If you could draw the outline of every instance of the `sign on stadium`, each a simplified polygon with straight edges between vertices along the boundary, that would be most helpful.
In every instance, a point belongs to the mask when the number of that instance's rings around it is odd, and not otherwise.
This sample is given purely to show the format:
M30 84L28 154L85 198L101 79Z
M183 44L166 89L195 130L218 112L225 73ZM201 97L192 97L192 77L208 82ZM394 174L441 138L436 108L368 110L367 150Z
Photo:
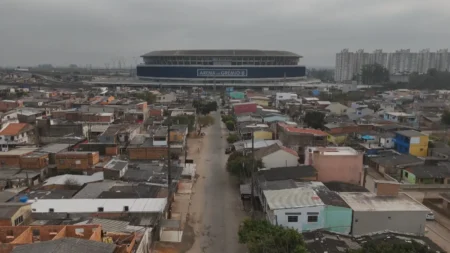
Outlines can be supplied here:
M197 77L247 77L248 73L247 69L197 69Z

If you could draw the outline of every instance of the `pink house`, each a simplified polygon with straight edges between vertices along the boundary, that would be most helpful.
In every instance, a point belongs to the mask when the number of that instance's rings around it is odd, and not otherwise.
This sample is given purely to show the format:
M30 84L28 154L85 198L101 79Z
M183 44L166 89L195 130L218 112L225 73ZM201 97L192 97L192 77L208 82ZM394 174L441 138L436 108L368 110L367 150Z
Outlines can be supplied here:
M318 173L318 181L325 182L336 181L360 185L362 185L364 173L363 172L363 154L358 152L352 148L348 147L307 147L305 150L305 165L311 165L315 167Z

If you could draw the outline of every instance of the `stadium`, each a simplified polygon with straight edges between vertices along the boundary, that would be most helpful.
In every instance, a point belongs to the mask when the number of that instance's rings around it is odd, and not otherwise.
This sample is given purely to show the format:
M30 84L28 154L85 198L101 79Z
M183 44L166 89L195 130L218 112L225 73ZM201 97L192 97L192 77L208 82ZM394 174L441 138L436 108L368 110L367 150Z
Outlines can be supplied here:
M305 79L305 67L298 64L302 56L286 51L250 50L170 50L168 51L155 51L142 55L144 63L137 66L137 77L141 80L157 82L196 83L244 83L276 83L298 81Z

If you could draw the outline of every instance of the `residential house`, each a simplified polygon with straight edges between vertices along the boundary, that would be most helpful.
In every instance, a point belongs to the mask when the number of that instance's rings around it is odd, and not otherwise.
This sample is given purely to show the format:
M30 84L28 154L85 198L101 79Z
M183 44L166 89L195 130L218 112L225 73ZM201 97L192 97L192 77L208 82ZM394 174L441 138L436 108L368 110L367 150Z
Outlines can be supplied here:
M320 130L305 128L300 128L286 124L282 123L278 123L277 127L276 138L280 140L283 144L285 146L295 150L302 156L304 152L304 148L308 146L327 146L327 138L328 134ZM299 158L302 159L302 157Z
M345 142L350 134L358 133L360 130L360 126L354 123L329 123L324 125L325 130L324 131L328 134L327 138L328 142L336 144L341 144Z
M379 233L386 231L395 231L401 233L419 235L423 236L425 232L426 216L430 211L428 208L405 193L398 193L400 188L399 183L387 182L376 185L376 193L358 192L342 192L340 195L344 201L348 204L353 211L353 218L351 231L352 235L357 236Z
M420 119L420 125L423 127L431 129L437 129L441 127L442 125L441 120L441 116L437 114L431 113L427 113L425 114L421 114Z
M317 168L319 181L324 182L336 181L361 185L363 181L363 154L358 152L350 147L307 147L305 151L305 165L311 165Z
M245 98L245 93L236 91L233 91L229 93L229 95L231 99L240 100Z
M286 167L291 166L298 166L298 156L297 152L289 148L283 146L279 146L277 143L272 145L255 151L254 158L257 160L262 160L263 164L265 168L272 168L286 166Z
M346 113L349 119L354 120L356 120L360 118L372 115L374 115L374 110L371 109L365 106L361 106L361 107L352 108L354 107L348 108Z
M310 231L325 228L325 212L324 214L325 205L321 199L313 189L307 188L290 188L292 189L268 190L263 191L263 200L264 210L266 210L266 219L274 225L280 225L288 228L292 228L300 232L303 231Z
M426 135L414 130L404 130L402 131L397 131L394 139L395 143L396 149L399 153L407 153L416 156L420 157L424 157L428 155L428 147L429 137Z
M319 98L315 97L303 97L302 100L302 104L316 104L319 100Z
M28 169L32 170L33 169L40 170L46 168L49 164L49 155L48 153L40 152L37 152L39 151L24 155L20 157L20 168L24 169Z
M286 122L290 121L290 120L289 116L278 114L270 114L272 115L267 115L263 117L263 122L265 123L282 122Z
M380 152L376 155L369 157L367 161L367 165L375 169L375 170L383 175L386 174L399 180L401 179L401 169L411 166L424 164L424 160L409 154L403 154L393 151L384 151Z
M108 126L108 127L105 131L105 132L98 136L97 139L102 143L110 143L125 144L132 140L139 132L140 130L140 125L120 124L115 124Z
M380 133L378 134L379 142L379 146L382 147L390 149L395 147L395 134L393 133L388 132L384 133Z
M127 149L129 156L130 160L160 160L167 156L167 144L164 145L164 142L167 143L167 132L166 135L162 135L155 137L150 137L146 135L136 135L130 143Z
M25 225L29 223L31 219L31 205L26 203L0 203L0 226L21 226Z
M104 172L97 172L90 175L77 175L67 174L51 177L45 180L42 189L50 190L53 189L66 189L67 185L67 182L71 182L79 186L79 188L83 187L84 184L86 184L94 182L99 182L104 180ZM71 185L72 188L75 185Z
M255 103L260 106L264 107L268 107L271 106L271 99L267 97L259 96L253 96L249 98L250 101Z
M402 169L402 180L409 183L414 184L450 184L450 164L448 163L427 164L427 162L422 165L409 166Z
M111 159L104 167L104 178L107 179L118 180L123 177L128 169L128 163L129 162L116 159Z
M326 107L324 108L332 114L337 115L346 115L349 107L346 106L341 104L341 103L336 102L332 102Z
M298 95L294 93L276 93L275 98L275 104L276 108L279 108L280 106L280 101L295 100L299 99L298 98Z
M162 214L166 211L167 199L165 198L148 198L126 199L120 199L39 199L31 204L32 211L32 215L37 214L59 213L60 214L89 214L98 217L126 217L135 214Z
M323 230L329 231L341 234L350 234L351 230L352 218L352 210L349 206L341 197L336 191L331 191L325 187L318 187L315 191L324 204L323 214L324 218L324 226Z
M0 112L6 112L13 109L24 106L23 105L23 102L20 100L0 100Z
M234 115L238 115L246 113L256 113L257 109L257 104L253 102L247 102L245 103L237 103L232 105L232 110Z
M56 154L56 170L80 170L84 172L90 171L100 160L98 152L63 152Z
M316 101L315 104L318 108L325 109L332 103L329 101Z
M19 167L20 165L20 157L31 153L35 151L37 148L20 147L20 148L11 149L5 152L0 152L0 162L1 166L14 167Z
M62 253L71 251L74 252L88 252L95 249L95 252L102 253L124 252L129 253L127 246L122 244L118 239L116 243L106 243L101 240L108 238L107 235L103 238L102 233L102 229L100 225L90 225L55 225L21 226L17 227L13 226L6 226L0 227L0 241L2 245L2 252L7 253L42 252ZM132 239L130 244L134 246L136 239L134 235L130 236L128 236ZM123 241L127 243L130 243L129 239ZM111 242L115 241L110 238Z
M177 96L175 92L169 92L171 93L162 94L158 94L156 97L156 103L164 104L168 104L176 102L177 98Z
M34 143L34 136L33 131L34 127L26 123L10 123L4 128L0 131L0 143L3 152L8 151L10 147L13 147L17 145L24 144Z
M418 120L416 115L414 114L407 113L401 112L385 112L383 116L383 119L387 121L393 122L410 126L417 127L418 125Z

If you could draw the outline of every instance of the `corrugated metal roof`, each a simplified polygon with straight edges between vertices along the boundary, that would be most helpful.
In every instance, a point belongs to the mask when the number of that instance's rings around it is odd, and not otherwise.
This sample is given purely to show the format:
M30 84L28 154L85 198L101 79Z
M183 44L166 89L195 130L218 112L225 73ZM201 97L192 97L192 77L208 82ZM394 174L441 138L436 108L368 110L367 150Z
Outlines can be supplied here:
M84 188L77 193L72 199L82 199L97 198L102 192L107 191L117 183L113 181L104 181L102 182L95 182L87 184Z
M313 206L325 205L315 191L309 188L291 188L293 189L271 190L267 190L263 191L270 209L272 210L277 209L282 209L302 207Z
M163 212L167 203L167 199L163 198L143 198L139 199L42 199L35 201L32 205L33 213L48 213L50 208L56 213L97 213L99 207L103 207L103 212L110 213L124 212L124 207L127 206L130 213L142 213Z
M102 230L108 232L119 232L130 233L138 231L143 231L144 227L140 226L135 226L129 225L129 221L124 221L107 219L93 218L90 224L98 224L102 226Z
M76 181L79 185L83 185L83 184L92 182L101 181L105 178L103 172L97 172L89 176L85 175L72 175L68 174L52 177L47 179L45 182L44 186L53 185L63 185L65 184L67 180Z

